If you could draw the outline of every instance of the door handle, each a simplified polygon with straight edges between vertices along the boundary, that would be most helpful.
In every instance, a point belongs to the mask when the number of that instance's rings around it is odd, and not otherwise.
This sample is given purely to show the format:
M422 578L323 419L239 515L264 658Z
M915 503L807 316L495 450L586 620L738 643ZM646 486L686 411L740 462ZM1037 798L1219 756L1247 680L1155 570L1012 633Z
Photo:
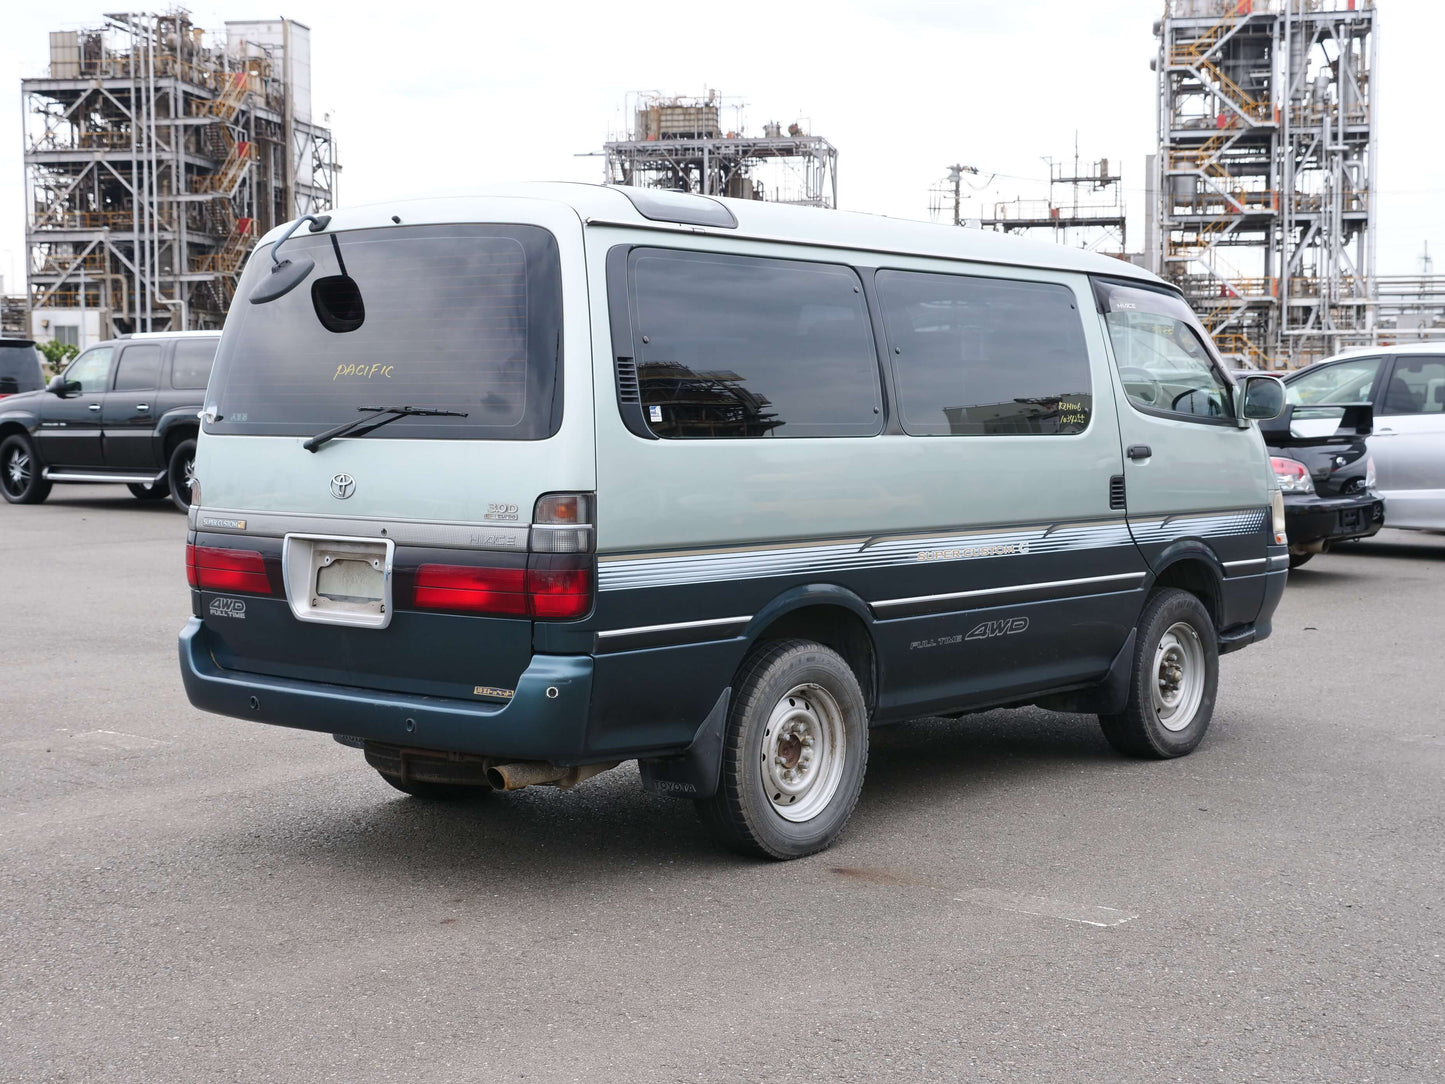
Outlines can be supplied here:
M138 412L148 412L150 409L150 404L146 403L139 403L135 405Z
M1392 428L1384 427L1382 428L1375 428L1373 431L1373 435L1393 435L1397 432Z
M93 403L88 405L88 409L92 412L98 413L101 409L101 404L97 403Z
M1130 446L1127 450L1127 455L1130 460L1138 461L1147 459L1152 456L1152 451L1149 445L1136 444Z

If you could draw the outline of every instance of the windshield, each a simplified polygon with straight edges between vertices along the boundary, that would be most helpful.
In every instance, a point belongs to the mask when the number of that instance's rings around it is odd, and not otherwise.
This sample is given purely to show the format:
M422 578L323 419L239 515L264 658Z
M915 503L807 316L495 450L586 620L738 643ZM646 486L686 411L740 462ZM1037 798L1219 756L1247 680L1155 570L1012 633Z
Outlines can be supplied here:
M33 343L0 343L0 396L36 390L43 386L42 376L38 353Z
M286 241L282 258L315 260L315 270L288 294L259 305L246 300L271 272L270 246L254 254L240 282L216 359L207 403L218 415L208 432L309 437L357 417L361 406L405 404L466 413L468 417L402 417L385 430L388 438L535 440L550 436L561 422L561 288L557 245L550 233L535 226L449 225L386 228L337 234L297 234Z

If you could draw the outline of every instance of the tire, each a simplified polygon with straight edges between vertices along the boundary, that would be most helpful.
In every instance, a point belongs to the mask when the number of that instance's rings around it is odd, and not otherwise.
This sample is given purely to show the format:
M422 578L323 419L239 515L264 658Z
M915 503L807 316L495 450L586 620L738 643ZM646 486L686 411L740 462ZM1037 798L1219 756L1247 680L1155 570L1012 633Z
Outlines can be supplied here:
M127 487L131 494L139 500L150 501L161 499L170 496L167 484L163 482L145 485L128 482Z
M720 784L715 796L694 802L702 822L721 844L741 853L785 860L798 858L826 849L844 829L861 792L868 754L868 714L858 679L837 652L809 640L786 640L761 643L745 660L739 672L725 732Z
M1289 553L1289 566L1291 569L1299 567L1305 564L1316 555L1310 552L1297 554L1293 553Z
M1215 702L1218 678L1218 647L1216 631L1206 608L1194 594L1168 587L1152 595L1140 616L1127 705L1122 714L1098 716L1106 739L1118 751L1129 756L1162 759L1186 755L1198 745L1209 726Z
M196 448L196 440L192 437L180 442L171 453L168 463L168 473L167 477L170 499L183 512L188 510L190 503L191 481L194 476L194 464Z
M51 491L52 483L42 477L42 467L35 452L33 443L27 435L17 433L5 438L0 444L0 493L7 502L17 504L32 504L44 501Z
M397 776L378 771L379 776L397 790L419 799L430 801L462 801L490 791L488 787L412 780L404 780Z

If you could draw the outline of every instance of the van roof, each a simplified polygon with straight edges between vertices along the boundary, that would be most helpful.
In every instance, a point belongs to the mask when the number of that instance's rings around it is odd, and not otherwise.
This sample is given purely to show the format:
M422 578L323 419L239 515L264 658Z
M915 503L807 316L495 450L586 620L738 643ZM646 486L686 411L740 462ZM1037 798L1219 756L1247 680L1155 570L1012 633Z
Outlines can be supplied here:
M481 199L501 197L540 200L569 207L586 223L683 230L692 233L770 240L909 255L963 259L979 262L1056 269L1131 279L1168 287L1163 279L1123 260L1057 244L991 231L963 228L857 212L825 210L759 201L694 196L726 207L739 222L736 228L670 224L642 215L627 192L654 192L613 186L565 182L491 184L464 195L392 200L330 211L329 229L340 230L387 227L395 214L406 224L481 221ZM268 232L258 243L262 245L275 241L286 229L285 223Z

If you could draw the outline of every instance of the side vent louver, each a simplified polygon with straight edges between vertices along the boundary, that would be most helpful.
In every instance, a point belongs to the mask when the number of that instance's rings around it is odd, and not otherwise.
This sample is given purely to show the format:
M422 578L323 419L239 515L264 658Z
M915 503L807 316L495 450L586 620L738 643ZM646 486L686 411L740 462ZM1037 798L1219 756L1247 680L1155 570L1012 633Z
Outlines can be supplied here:
M1116 510L1122 510L1126 508L1125 479L1123 475L1115 475L1110 478L1109 491L1109 508Z
M631 358L619 357L616 361L616 373L619 401L623 404L640 404L640 388L635 361Z

